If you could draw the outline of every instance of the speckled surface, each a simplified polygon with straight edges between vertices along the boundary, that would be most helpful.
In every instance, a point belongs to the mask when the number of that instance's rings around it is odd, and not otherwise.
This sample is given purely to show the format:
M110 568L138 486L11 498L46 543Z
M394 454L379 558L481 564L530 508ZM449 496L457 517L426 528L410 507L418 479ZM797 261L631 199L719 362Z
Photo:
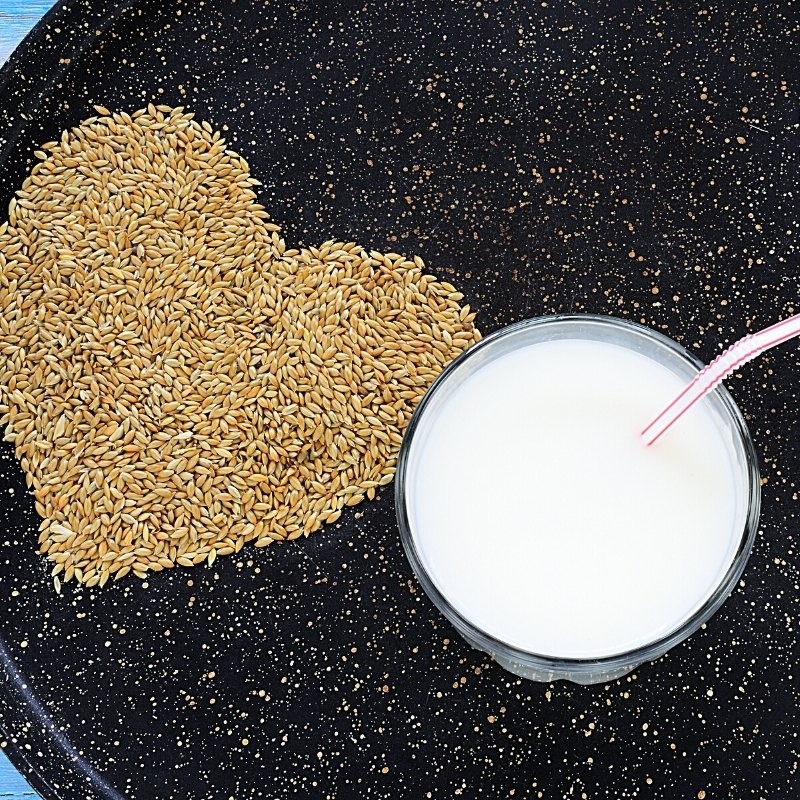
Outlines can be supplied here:
M796 2L649 3L401 2L332 8L321 2L131 0L118 4L66 1L0 75L0 203L5 204L29 167L34 147L90 113L92 103L132 110L151 100L186 105L223 130L264 182L261 198L292 243L315 244L331 236L424 257L433 272L459 284L485 332L526 316L569 311L611 314L644 322L675 337L705 360L746 331L799 311L798 204L800 8ZM534 684L515 679L461 642L419 590L401 550L390 489L307 541L221 560L209 568L179 569L97 591L68 586L58 597L34 548L36 520L19 471L6 449L0 464L0 658L6 665L0 688L1 745L45 798L450 798L789 798L797 795L800 748L796 726L800 574L797 569L800 357L796 343L769 353L727 382L750 422L765 479L761 529L742 584L708 626L662 659L611 685Z

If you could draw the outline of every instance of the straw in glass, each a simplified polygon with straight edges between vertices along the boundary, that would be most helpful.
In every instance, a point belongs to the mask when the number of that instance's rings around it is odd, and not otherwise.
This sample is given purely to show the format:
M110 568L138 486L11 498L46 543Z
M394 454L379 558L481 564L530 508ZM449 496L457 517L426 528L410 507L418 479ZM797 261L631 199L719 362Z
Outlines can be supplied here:
M651 445L662 435L687 411L699 400L714 388L733 371L767 350L800 335L800 313L756 333L749 334L733 344L700 371L688 385L653 420L641 433L646 445Z

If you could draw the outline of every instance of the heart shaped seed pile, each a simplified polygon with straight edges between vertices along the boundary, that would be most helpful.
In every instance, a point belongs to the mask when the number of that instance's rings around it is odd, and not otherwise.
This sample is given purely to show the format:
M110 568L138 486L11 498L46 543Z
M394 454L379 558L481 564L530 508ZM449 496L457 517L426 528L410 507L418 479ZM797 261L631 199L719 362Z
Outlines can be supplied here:
M151 106L132 115L104 110L36 151L39 160L10 204L8 222L0 225L0 414L41 514L39 550L51 560L57 588L72 577L92 587L133 572L140 577L179 564L187 566L239 551L247 540L260 546L314 532L392 480L402 435L417 402L445 365L479 339L472 313L454 287L425 274L422 260L367 251L353 243L327 242L318 248L288 249L257 197L247 163L207 123L199 124L184 109Z

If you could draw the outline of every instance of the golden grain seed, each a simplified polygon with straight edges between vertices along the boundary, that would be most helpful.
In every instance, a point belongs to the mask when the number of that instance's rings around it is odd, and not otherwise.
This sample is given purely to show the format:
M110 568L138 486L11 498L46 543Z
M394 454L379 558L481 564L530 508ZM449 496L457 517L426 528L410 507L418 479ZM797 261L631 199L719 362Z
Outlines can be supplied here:
M188 567L240 551L247 540L259 547L301 537L339 519L343 508L363 501L392 480L403 431L419 399L447 362L480 339L471 310L454 287L423 274L424 262L394 253L368 253L353 242L326 241L319 248L289 249L256 196L246 160L229 150L218 133L180 108L151 105L132 114L111 114L106 108L35 152L39 161L9 204L8 221L0 224L0 422L13 445L40 514L39 549L51 562L55 590L72 577L91 586L180 565Z

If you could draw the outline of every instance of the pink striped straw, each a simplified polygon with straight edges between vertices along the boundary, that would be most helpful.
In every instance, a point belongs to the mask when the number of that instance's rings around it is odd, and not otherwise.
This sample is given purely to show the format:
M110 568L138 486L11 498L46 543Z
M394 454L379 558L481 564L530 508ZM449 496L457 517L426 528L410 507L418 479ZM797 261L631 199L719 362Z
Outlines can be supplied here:
M651 445L663 434L690 408L700 399L715 388L720 382L736 369L767 350L780 344L800 334L800 313L773 325L759 332L747 335L730 346L699 372L694 378L650 424L644 428L641 434L646 445Z

